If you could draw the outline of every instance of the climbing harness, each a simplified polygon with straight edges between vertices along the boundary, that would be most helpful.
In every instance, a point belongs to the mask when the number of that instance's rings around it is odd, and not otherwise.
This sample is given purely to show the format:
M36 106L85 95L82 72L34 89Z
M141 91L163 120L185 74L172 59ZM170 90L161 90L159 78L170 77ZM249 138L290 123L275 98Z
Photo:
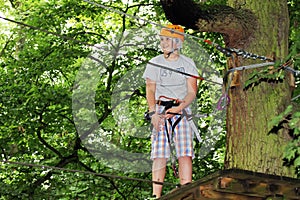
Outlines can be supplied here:
M178 99L170 98L162 95L158 98L160 99L156 101L156 104L160 106L164 106L164 107L163 111L159 114L168 114L179 115L179 117L175 120L174 124L171 119L165 119L164 122L165 129L168 143L170 151L171 166L173 170L175 178L176 177L178 177L178 171L176 166L176 162L174 152L174 143L172 139L173 138L175 129L178 124L183 118L184 117L186 117L191 129L196 136L199 142L201 143L202 141L200 134L197 128L192 119L193 119L192 115L188 114L184 108L181 113L166 113L166 111L170 108L175 106L179 106L182 101ZM151 117L154 113L153 112L149 113L148 111L145 115L145 119L151 121ZM168 124L169 124L171 128L171 132L169 132ZM169 100L167 101L159 100L162 98ZM153 126L151 126L152 130Z
M174 131L176 126L177 126L181 119L182 115L180 115L180 116L172 125L172 123L171 119L165 119L164 121L165 129L169 146L170 152L171 164L172 170L173 168L174 176L177 177L178 177L178 171L176 166L176 162L174 152L174 141L172 139L174 136ZM172 104L167 103L167 106L166 104L163 112L167 111L166 110L174 106L177 106L177 104L173 104L173 106L172 105ZM169 133L168 128L168 124L167 126L168 121L171 127L171 133ZM171 103L173 103L172 100ZM178 115L180 114L175 114ZM162 103L161 105L163 105Z

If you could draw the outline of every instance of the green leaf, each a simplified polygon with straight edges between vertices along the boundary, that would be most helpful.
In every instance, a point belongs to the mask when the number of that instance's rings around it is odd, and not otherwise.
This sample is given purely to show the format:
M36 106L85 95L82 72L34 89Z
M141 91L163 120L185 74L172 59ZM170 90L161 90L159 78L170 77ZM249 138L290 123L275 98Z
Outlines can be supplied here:
M300 166L300 156L299 156L295 159L294 164L296 167L299 166Z

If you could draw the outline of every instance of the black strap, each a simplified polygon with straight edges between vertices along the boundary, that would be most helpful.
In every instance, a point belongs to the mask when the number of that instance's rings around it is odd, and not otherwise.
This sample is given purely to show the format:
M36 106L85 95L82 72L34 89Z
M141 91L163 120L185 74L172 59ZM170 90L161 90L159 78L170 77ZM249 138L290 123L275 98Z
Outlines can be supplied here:
M171 119L165 119L165 128L167 136L167 138L169 146L170 152L171 162L171 166L173 170L174 176L177 177L178 177L178 171L176 165L175 157L174 155L174 151L173 147L171 143L171 139L168 129L167 121L169 121L169 122L171 126L172 131L171 135L173 136L174 132L174 128L173 128Z
M168 121L171 127L171 135L173 138L175 128L184 116L187 116L187 114L185 110L184 111L183 109L182 114L176 113L167 113L169 114L180 115L172 125L172 119L165 119L165 128L167 136L167 138L170 150L171 164L175 177L178 177L178 171L176 165L176 161L173 154L174 150L172 144L171 138L168 129L168 124L167 126ZM156 104L163 106L164 106L164 110L163 110L162 114L166 114L166 110L174 106L179 106L180 102L176 100L170 101L163 101L160 100L156 101Z
M169 122L169 123L171 127L171 134L172 138L174 136L174 132L175 128L184 116L185 115L183 114L187 112L182 112L184 113L180 114L173 113L171 114L180 115L172 125L172 120L169 118L167 121L165 118L165 128L167 136L169 146L170 150L171 164L174 174L175 177L178 177L178 171L176 166L176 162L174 157L175 157L173 153L174 151L173 146L172 148L173 141L171 141L170 135L168 129L167 123ZM165 111L167 109L164 109L164 113Z

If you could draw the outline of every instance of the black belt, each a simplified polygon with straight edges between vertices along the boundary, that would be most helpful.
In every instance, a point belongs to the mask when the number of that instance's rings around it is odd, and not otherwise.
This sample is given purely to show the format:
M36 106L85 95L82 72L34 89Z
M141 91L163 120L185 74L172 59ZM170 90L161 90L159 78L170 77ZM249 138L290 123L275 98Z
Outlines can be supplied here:
M176 100L170 101L166 101L158 100L157 99L156 104L167 107L168 108L170 108L174 106L179 106L180 104L181 103Z

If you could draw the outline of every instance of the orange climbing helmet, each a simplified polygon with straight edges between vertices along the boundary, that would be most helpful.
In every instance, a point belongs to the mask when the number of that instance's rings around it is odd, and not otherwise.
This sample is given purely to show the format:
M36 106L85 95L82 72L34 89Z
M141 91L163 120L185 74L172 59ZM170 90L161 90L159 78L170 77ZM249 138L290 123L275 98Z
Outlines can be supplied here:
M171 25L167 25L167 27L161 29L160 36L172 37L173 38L179 38L183 43L184 39L184 31L183 27L182 27L178 25L174 25L170 24Z

